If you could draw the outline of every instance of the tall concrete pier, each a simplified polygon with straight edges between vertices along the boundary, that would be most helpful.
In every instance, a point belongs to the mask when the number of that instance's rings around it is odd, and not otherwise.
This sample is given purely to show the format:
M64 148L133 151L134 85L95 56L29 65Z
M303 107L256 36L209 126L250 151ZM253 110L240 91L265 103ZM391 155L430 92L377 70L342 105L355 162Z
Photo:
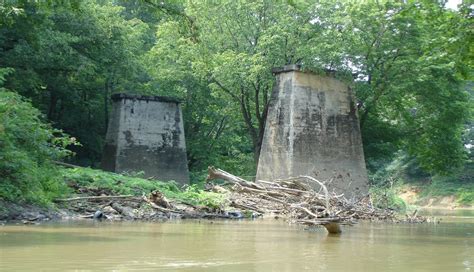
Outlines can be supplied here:
M340 193L344 193L347 198L365 196L368 192L368 181L363 152L359 124L353 94L347 85L331 77L302 72L296 64L273 70L276 77L276 85L273 91L269 108L258 166L257 179L262 180L282 179L302 175L309 175L321 181L333 180L328 185L328 190ZM314 183L315 188L319 187Z
M189 178L182 115L178 99L156 96L142 96L123 94L116 94L112 96L113 110L110 117L102 161L102 166L104 170L116 172L133 171L143 171L146 177L154 177L163 181L174 180L182 184L189 183Z

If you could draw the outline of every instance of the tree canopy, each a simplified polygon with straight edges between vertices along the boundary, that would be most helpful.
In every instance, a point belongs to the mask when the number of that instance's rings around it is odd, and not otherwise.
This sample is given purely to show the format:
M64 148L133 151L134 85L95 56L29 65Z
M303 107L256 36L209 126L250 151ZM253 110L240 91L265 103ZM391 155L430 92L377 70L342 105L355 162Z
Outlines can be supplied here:
M174 96L184 100L183 111L190 169L198 174L210 164L217 164L237 174L253 175L259 154L270 96L274 82L271 68L288 64L299 64L306 70L321 74L330 73L351 85L357 96L366 158L369 169L375 171L380 164L392 160L398 150L403 150L415 158L424 169L433 173L446 173L462 165L467 158L462 139L465 125L472 116L472 104L465 87L466 82L472 80L472 9L468 4L461 5L457 11L446 9L443 2L422 2L292 1L112 1L12 1L0 3L0 67L5 87L29 99L53 126L77 138L83 145L70 147L76 153L75 162L85 165L96 165L100 159L108 120L111 94L119 92Z

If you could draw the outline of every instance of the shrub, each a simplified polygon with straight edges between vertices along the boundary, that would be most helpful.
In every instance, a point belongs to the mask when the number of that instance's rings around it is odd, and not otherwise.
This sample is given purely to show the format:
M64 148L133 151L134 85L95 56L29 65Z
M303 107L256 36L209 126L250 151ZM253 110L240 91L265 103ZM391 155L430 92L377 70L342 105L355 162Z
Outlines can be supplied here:
M375 207L385 209L392 209L397 211L402 212L406 211L407 207L406 203L397 194L396 190L392 188L382 187L377 187L373 186L370 191L372 200Z
M18 94L0 88L0 198L12 201L23 201L47 204L55 197L65 192L66 188L56 168L52 163L52 160L58 160L71 154L66 148L66 146L74 142L74 138L68 138L59 130L54 129L48 124L42 121L40 112Z
M462 189L459 190L458 195L457 202L462 205L469 205L474 204L474 191L462 188Z

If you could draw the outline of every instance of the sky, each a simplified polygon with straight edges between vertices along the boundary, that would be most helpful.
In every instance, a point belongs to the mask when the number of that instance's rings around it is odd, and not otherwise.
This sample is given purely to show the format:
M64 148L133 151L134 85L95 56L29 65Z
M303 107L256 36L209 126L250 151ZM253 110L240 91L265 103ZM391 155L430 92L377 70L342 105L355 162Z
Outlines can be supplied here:
M448 0L446 4L446 8L451 8L449 9L457 10L457 5L461 4L462 2L462 0Z

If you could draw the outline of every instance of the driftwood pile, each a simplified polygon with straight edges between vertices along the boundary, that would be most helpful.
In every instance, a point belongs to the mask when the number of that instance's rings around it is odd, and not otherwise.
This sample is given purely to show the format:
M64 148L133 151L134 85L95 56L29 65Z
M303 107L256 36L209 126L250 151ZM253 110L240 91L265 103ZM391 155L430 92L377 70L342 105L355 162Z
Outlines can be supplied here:
M357 201L351 201L347 199L342 195L330 194L324 183L310 176L299 176L286 179L270 181L265 181L259 180L255 182L248 181L221 170L213 167L208 167L208 180L223 179L232 185L226 187L210 184L209 189L218 192L222 193L227 191L230 195L230 206L240 209L252 211L259 214L272 214L284 216L292 223L302 224L310 226L323 226L327 229L329 233L341 233L340 225L351 225L355 223L357 219L380 220L396 220L394 211L374 208L371 204L369 196ZM309 183L315 184L319 185L320 190L316 191Z

